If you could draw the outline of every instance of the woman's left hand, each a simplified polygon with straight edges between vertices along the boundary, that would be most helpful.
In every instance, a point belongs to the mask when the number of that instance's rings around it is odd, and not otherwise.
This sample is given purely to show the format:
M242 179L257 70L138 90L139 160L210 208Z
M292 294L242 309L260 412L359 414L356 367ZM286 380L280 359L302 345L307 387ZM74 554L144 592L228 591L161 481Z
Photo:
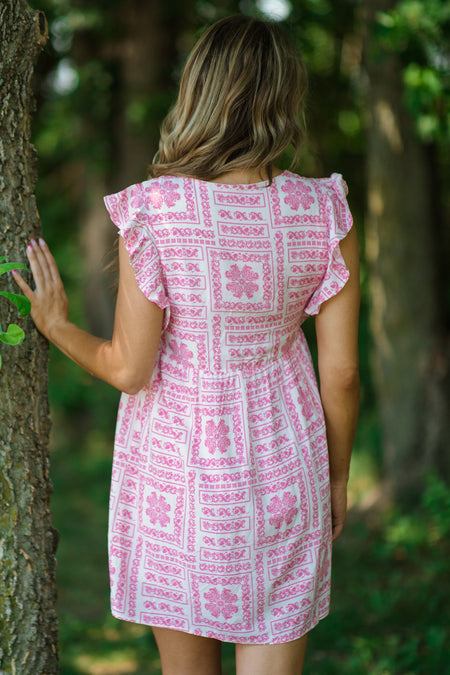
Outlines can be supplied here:
M330 482L331 502L332 526L332 540L333 542L337 540L341 534L346 520L347 504L347 482Z
M33 240L26 250L35 284L35 291L31 289L18 272L13 272L13 277L23 293L31 301L31 315L38 330L50 340L53 328L57 325L68 323L68 301L56 263L46 243L41 238L38 243Z

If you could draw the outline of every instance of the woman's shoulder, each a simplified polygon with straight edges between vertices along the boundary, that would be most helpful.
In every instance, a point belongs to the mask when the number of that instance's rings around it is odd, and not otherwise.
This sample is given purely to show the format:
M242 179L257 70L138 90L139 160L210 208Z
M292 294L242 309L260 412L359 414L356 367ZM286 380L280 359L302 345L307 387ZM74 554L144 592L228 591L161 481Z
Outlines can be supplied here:
M117 193L130 196L147 195L153 192L168 190L176 188L179 189L183 186L184 177L168 175L162 175L157 177L147 179L127 186Z
M150 228L169 212L180 210L185 200L183 178L171 176L161 176L156 178L152 178L139 183L132 184L116 193L105 196L104 201L107 209L113 221L117 223L137 222Z
M162 175L157 177L147 179L141 182L128 186L124 191L130 194L146 196L146 195L169 191L177 189L182 190L184 178L179 176L166 175Z
M278 197L283 195L283 202L293 210L301 208L310 215L322 215L326 212L330 212L338 209L347 208L347 186L341 174L335 172L328 177L319 178L302 176L289 171L285 171L277 177L275 186Z
M119 201L127 205L130 210L139 211L143 211L149 213L156 212L170 208L176 208L179 204L185 188L182 177L168 176L163 175L155 178L151 178L142 182L133 184L124 189L115 195L108 196L106 199L114 201Z
M342 174L334 172L329 177L310 177L299 175L286 169L279 177L285 180L290 181L309 186L313 188L333 191L345 197L348 192L348 188Z

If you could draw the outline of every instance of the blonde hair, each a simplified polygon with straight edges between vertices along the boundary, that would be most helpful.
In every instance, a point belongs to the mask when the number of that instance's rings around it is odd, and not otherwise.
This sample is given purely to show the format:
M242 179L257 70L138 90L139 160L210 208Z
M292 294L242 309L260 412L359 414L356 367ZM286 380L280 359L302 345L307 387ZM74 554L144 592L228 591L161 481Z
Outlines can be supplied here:
M225 172L242 169L254 169L265 170L271 182L273 161L291 144L295 150L291 168L298 162L303 136L302 115L307 89L307 74L300 55L277 24L242 15L235 15L216 22L200 38L189 57L181 79L178 99L162 124L159 150L149 168L150 177L165 175L189 176L205 180L213 180Z

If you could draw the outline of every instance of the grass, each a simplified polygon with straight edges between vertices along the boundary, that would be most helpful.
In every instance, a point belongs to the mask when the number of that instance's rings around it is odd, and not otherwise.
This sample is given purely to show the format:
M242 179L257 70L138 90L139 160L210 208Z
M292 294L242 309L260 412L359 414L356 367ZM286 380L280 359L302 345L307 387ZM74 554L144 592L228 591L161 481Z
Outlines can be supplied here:
M447 599L449 594L450 491L436 478L431 480L415 511L405 514L394 508L380 509L373 506L379 491L370 455L360 451L355 454L350 490L351 508L344 534L335 546L333 565L332 612L310 635L305 675L450 675L449 636L447 632L450 621ZM59 592L58 609L60 620L60 658L63 675L151 675L160 673L159 656L150 630L146 627L117 620L110 616L106 542L108 497L111 463L112 433L85 431L62 433L67 428L60 419L55 424L52 472L55 489L52 506L55 526L61 531L57 578ZM233 645L224 645L224 675L231 675L234 671Z

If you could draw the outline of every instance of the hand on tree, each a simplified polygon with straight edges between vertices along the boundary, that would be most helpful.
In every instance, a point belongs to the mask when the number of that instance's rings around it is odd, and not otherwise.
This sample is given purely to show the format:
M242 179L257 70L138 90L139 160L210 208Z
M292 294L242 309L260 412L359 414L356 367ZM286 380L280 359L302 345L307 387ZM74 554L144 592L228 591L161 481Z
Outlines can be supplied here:
M68 322L68 301L56 263L46 243L40 238L39 244L33 240L27 248L27 253L35 285L34 292L17 271L13 272L13 277L23 293L31 301L31 315L37 328L47 339L51 340L52 329L57 325Z
M346 519L347 503L347 483L334 483L330 483L331 497L332 530L332 542L336 541L339 537L342 531Z

